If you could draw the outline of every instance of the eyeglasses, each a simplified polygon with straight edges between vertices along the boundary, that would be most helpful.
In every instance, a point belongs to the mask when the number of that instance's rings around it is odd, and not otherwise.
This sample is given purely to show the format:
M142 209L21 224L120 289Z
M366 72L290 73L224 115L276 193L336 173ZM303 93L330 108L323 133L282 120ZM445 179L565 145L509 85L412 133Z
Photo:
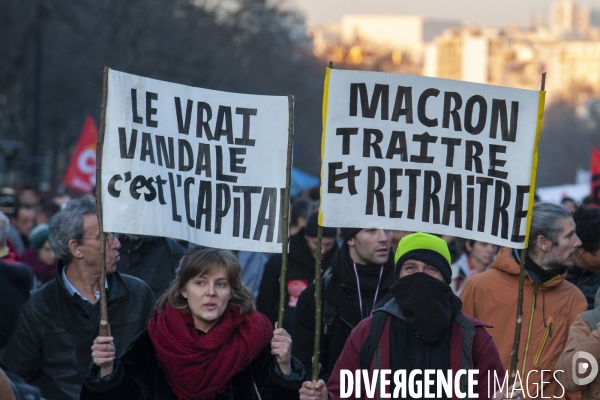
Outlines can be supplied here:
M106 236L107 243L110 245L112 245L115 239L118 239L119 233L108 233ZM83 237L80 239L95 240L100 240L100 237L90 238Z

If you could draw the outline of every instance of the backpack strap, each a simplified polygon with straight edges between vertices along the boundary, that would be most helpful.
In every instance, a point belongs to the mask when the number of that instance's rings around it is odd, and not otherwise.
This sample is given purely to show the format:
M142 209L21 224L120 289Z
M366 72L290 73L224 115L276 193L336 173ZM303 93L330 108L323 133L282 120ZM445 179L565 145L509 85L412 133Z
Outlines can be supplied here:
M360 357L360 361L361 369L370 370L371 362L379 347L380 338L389 315L387 312L377 312L373 314L371 328L369 335L365 341L361 350Z
M324 297L323 296L322 307L322 316L323 332L326 337L331 330L331 326L335 318L336 308L334 304ZM325 293L330 283L332 275L330 274L323 278L322 279L322 293Z
M582 315L585 319L589 326L592 332L596 330L597 329L597 325L600 321L600 310L592 309L594 310L589 310L582 313Z

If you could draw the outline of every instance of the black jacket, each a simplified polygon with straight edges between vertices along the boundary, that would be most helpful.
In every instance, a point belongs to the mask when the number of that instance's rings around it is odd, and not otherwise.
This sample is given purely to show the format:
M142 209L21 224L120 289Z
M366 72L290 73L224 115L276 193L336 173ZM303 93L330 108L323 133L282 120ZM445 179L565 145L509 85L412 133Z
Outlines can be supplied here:
M59 264L57 274L52 280L33 293L23 309L14 334L4 349L1 359L6 368L20 376L28 382L40 388L44 397L52 400L71 399L79 399L84 374L91 361L91 346L98 333L100 303L86 305L78 295L71 296L65 287L61 275L65 265ZM154 297L149 287L139 279L117 273L107 275L109 287L107 292L108 300L108 316L112 335L115 339L115 343L117 355L122 354L130 341L146 327L155 303Z
M288 261L286 276L286 295L283 328L291 333L293 329L294 316L298 297L289 295L296 290L306 288L314 279L316 261L305 239L305 229L303 228L295 235L290 238ZM279 301L279 281L281 274L282 254L274 254L266 263L256 303L257 310L269 318L273 324L278 320ZM321 261L321 267L324 272L329 267L332 259L338 247L336 243L324 256Z
M353 267L347 244L343 243L331 262L332 270L331 278L322 278L322 316L326 318L327 310L331 310L333 319L327 327L322 319L321 325L320 356L321 369L319 377L327 382L331 372L344 347L346 340L355 326L362 320L355 279L353 285L347 277L354 274ZM297 305L294 325L292 351L293 356L303 363L310 376L312 369L312 357L314 353L315 305L315 287L313 283L301 294ZM380 287L377 297L378 303L388 295L390 286L394 283L394 275L393 256L390 251L390 257L385 265ZM363 307L368 308L363 312L368 315L374 307L374 295L363 293ZM377 266L372 266L378 271Z
M156 357L155 348L146 329L130 344L125 354L116 360L113 373L99 379L99 367L92 363L89 367L86 374L80 400L109 400L116 399L139 400L177 400ZM303 381L307 379L300 363L292 358L292 369L298 373L295 377L283 375L270 352L270 344L267 344L255 360L232 378L224 393L217 395L214 400L253 400L257 398L254 387L254 381L261 394L263 400L271 399L276 400L298 398L298 393ZM217 364L213 368L220 368Z
M122 273L137 277L147 283L152 290L155 298L158 299L167 289L175 276L175 272L186 249L174 240L169 238L146 236L142 236L136 240L128 235L121 235L119 238L121 245L119 252L121 258L117 264L117 270Z
M30 268L24 264L8 262L0 259L0 291L1 295L0 300L0 349L7 343L15 328L22 308L28 299L33 286L34 276Z
M567 273L566 280L570 282L579 288L585 296L588 303L588 309L590 310L594 309L594 303L597 291L600 287L600 273L590 271L575 265L574 265L568 269Z

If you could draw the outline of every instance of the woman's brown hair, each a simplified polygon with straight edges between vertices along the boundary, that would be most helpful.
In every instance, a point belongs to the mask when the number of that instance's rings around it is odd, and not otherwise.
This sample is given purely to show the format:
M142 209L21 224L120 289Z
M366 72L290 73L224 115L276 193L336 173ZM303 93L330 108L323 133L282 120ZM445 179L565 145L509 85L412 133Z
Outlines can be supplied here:
M229 302L239 308L241 314L246 314L250 312L254 309L253 297L249 289L242 284L241 277L241 267L236 257L231 251L193 245L188 248L186 253L183 257L176 272L176 276L168 289L158 300L156 304L156 308L158 312L162 311L167 301L171 304L172 307L184 312L189 312L188 307L187 299L182 296L182 290L189 281L197 276L208 276L214 273L217 269L221 268L225 269L229 285L232 289L232 296Z

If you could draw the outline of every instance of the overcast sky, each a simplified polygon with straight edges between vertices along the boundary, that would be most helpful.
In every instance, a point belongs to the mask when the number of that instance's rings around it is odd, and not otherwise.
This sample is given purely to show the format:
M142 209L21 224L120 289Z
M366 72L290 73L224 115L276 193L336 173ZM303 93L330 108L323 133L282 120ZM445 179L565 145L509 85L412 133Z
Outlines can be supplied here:
M502 27L512 23L522 26L528 26L532 13L548 15L553 0L412 0L288 0L288 4L296 7L305 13L308 25L337 22L343 14L412 14L422 15L439 19L446 19L463 21L478 25ZM600 0L580 0L578 4L600 8Z

